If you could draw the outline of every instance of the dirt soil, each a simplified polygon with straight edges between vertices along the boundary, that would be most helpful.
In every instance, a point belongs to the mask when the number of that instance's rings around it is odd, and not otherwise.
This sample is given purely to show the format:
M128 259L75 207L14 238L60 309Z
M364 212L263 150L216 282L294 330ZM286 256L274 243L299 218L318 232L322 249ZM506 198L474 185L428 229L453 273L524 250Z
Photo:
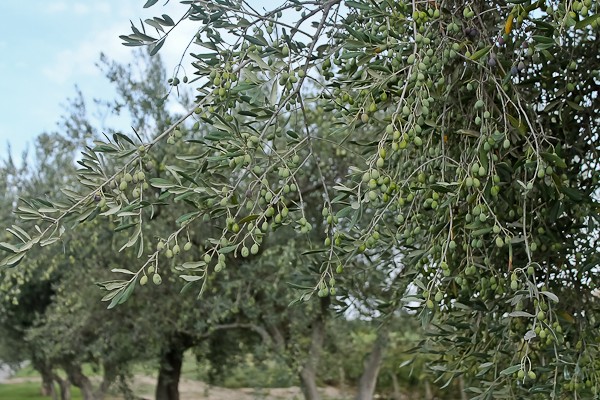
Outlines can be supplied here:
M181 379L179 387L181 400L194 400L198 399L209 400L291 400L296 399L301 400L303 397L299 387L261 389L257 388L249 388L231 389L214 386L209 385L203 382L185 379ZM145 396L148 400L152 400L155 381L153 378L145 376L136 376L134 380L134 388L135 392ZM345 397L339 389L332 387L320 388L324 399L350 399L351 397L348 393Z

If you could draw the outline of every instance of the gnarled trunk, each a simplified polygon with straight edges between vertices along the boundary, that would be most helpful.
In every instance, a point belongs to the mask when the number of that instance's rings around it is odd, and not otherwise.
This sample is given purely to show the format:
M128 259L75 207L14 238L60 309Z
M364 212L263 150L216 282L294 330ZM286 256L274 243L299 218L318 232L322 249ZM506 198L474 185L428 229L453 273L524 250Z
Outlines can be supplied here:
M425 400L431 400L434 398L432 393L431 386L429 382L429 380L425 380L424 387L425 385ZM461 389L461 396L462 400L465 400L464 395L464 391L463 393Z
M55 375L55 376L54 380L59 383L60 391L60 396L61 400L71 400L71 384L68 379L63 379Z
M320 400L320 396L316 382L316 372L314 367L305 365L302 369L300 373L301 390L306 400Z
M98 388L95 392L96 399L100 400L104 399L108 390L113 383L117 377L117 372L116 368L112 365L107 363L103 363L103 378Z
M391 377L393 386L393 400L402 400L402 397L400 389L400 385L399 385L397 377L395 373L390 373Z
M467 400L468 398L465 392L464 387L464 380L462 376L459 376L458 379L461 396L461 400Z
M71 400L71 392L70 388L71 384L68 379L63 379L53 371L53 368L44 362L34 358L33 357L32 362L33 367L39 372L42 378L42 386L41 391L43 396L51 396L52 400L58 400L59 394L61 400ZM55 386L56 381L59 385L59 392L57 393Z
M158 378L155 396L155 400L179 400L179 392L178 388L183 360L184 352L192 346L193 342L192 338L186 335L176 335L170 342L170 346L163 350L161 358Z
M44 397L50 397L54 400L58 400L58 395L55 388L52 374L45 370L41 370L43 371L39 371L42 379L41 394Z
M358 390L356 398L358 400L372 400L375 392L376 384L387 341L387 332L381 329L378 333L370 353L365 360L362 374L359 381Z
M317 385L316 378L317 369L325 338L325 326L327 310L330 303L329 297L320 299L320 311L312 322L311 342L308 356L301 369L299 375L301 387L305 400L320 400L320 396Z
M94 392L92 383L88 377L84 375L79 365L70 365L65 368L67 373L68 377L72 384L76 386L80 389L82 396L83 400L98 400Z
M183 349L170 349L162 357L160 366L158 379L155 396L155 400L179 400L179 392L178 387L183 359Z
M128 381L128 377L124 374L120 373L117 378L117 389L121 394L124 400L140 400L134 393L130 386Z

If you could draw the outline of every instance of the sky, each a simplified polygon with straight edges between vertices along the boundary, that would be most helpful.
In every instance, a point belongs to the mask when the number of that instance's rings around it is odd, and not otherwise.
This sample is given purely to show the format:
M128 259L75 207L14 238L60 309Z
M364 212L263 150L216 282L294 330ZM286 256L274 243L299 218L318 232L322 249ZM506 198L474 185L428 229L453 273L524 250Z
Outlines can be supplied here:
M123 46L118 36L131 33L130 20L137 21L166 13L176 21L185 11L185 7L173 0L163 7L164 0L149 9L143 9L144 0L1 0L0 13L3 17L0 26L0 159L6 159L9 145L13 156L18 159L27 146L31 147L35 137L41 133L54 131L68 98L74 97L76 84L90 103L93 98L113 99L115 93L96 65L101 51L114 61L126 63L132 60L133 48ZM191 24L182 23L160 52L170 74L182 55L186 44L196 28Z

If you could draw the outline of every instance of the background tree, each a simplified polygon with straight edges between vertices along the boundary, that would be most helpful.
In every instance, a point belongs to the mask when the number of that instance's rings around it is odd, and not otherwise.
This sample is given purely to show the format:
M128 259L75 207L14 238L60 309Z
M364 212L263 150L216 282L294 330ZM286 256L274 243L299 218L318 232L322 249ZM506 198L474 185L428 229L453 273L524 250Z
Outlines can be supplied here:
M183 19L202 22L192 42L194 79L177 75L169 79L174 88L190 82L197 90L194 108L162 132L148 137L114 136L83 153L79 175L86 190L70 194L70 204L52 203L52 213L35 203L20 211L21 217L42 220L40 229L17 245L2 245L10 253L2 263L15 266L35 243L60 236L65 222L109 215L119 229L129 228L124 248L145 255L144 225L156 207L174 209L176 225L133 271L130 279L106 286L113 306L126 300L141 276L157 275L181 239L198 226L217 228L201 244L204 253L183 276L203 288L237 259L259 254L266 237L277 234L280 225L290 224L300 235L307 235L318 225L311 217L312 206L303 193L312 192L321 202L325 247L307 239L306 251L319 258L319 277L298 298L329 297L335 293L335 276L348 273L367 256L392 270L401 261L403 276L418 289L418 297L407 291L404 303L421 302L419 317L432 336L422 348L440 356L434 367L448 382L462 374L475 397L544 398L573 392L591 396L599 390L595 360L596 253L595 234L597 179L595 168L598 118L598 2L419 2L360 1L288 2L260 14L248 4L225 0L219 3L188 3ZM133 34L120 36L128 46L149 45L155 54L178 24L164 15L132 27ZM171 145L183 139L189 145L163 157L156 173L140 175L164 140ZM342 155L354 154L349 165L338 163ZM393 285L403 292L407 282L401 279ZM308 170L317 179L303 179ZM337 156L324 156L324 148Z
M138 289L134 300L115 310L106 310L98 300L95 283L110 278L110 270L119 273L126 272L123 267L135 263L137 259L117 253L121 242L127 239L120 227L102 225L95 220L83 224L76 233L61 236L61 247L46 247L27 258L27 265L9 271L22 280L21 286L6 299L18 313L29 319L26 325L5 319L5 326L14 330L14 339L20 341L26 336L27 347L19 346L19 360L34 360L34 367L62 385L62 398L70 398L69 385L78 385L85 399L101 399L115 382L125 383L136 364L158 361L157 399L175 399L179 397L178 385L185 351L208 341L210 350L205 353L196 350L199 359L208 359L214 368L216 379L233 367L227 360L240 353L238 343L263 347L290 371L299 371L298 378L308 399L319 398L317 378L322 372L318 364L327 337L328 297L317 299L311 309L298 305L288 310L288 305L297 296L284 282L297 280L296 286L311 291L312 280L319 276L318 258L313 258L305 272L313 276L307 280L293 266L307 261L296 248L305 248L304 237L297 238L292 228L282 226L277 237L269 240L259 254L243 260L229 259L230 268L222 272L228 278L212 281L210 288L210 297L196 302L194 292L179 295L180 283L172 281L175 272L198 267L192 262L180 264L180 260L200 258L198 251L206 232L190 230L176 257L159 274L149 268L143 285L152 282L153 289ZM18 185L28 197L67 183L71 194L80 183L65 179L73 175L74 166L68 152L58 153L60 158L51 155L61 149L84 148L86 139L97 136L91 127L82 94L70 106L69 114L61 124L67 135L43 135L38 143L40 157L33 169L37 171L34 177L22 172L18 176L24 183ZM160 97L164 72L159 57L151 59L140 51L136 68L145 72L139 77L132 76L132 66L126 68L103 59L106 75L117 86L120 96L115 103L102 103L111 112L138 115L136 132L144 136L151 127L164 126L171 117L142 100L145 96ZM157 203L152 216L143 229L157 236L173 228L171 210ZM167 170L162 161L181 151L182 143L154 152L144 169L160 178ZM320 200L314 186L303 184L305 201L316 202L306 214L312 224L321 224ZM95 374L103 374L102 381L96 386L82 367L91 364ZM331 183L344 168L341 162L336 170L329 171L327 178ZM47 296L33 296L41 285L46 287ZM308 240L325 241L324 234L316 234ZM35 309L29 303L30 297L42 303ZM310 180L313 173L308 169L303 179ZM145 252L156 245L147 240ZM144 76L150 76L143 84L136 80ZM109 127L103 127L108 134L116 132ZM61 377L59 371L66 371L67 380ZM196 276L188 275L185 280L193 281ZM52 281L43 278L51 272ZM324 156L328 156L330 149L324 148ZM94 214L82 215L82 221ZM164 280L170 284L155 286ZM157 189L155 196L165 196ZM327 283L332 287L336 286L331 279ZM110 293L104 300L112 300ZM125 395L130 394L126 384Z

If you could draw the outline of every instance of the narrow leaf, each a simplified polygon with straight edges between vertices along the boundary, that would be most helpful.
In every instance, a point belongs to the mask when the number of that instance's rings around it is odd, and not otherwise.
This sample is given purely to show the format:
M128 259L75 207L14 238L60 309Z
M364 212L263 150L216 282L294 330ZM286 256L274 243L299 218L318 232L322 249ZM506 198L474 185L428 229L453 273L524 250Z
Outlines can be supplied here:
M131 275L135 275L135 273L126 269L119 268L115 268L111 270L111 272L116 273L122 273Z

